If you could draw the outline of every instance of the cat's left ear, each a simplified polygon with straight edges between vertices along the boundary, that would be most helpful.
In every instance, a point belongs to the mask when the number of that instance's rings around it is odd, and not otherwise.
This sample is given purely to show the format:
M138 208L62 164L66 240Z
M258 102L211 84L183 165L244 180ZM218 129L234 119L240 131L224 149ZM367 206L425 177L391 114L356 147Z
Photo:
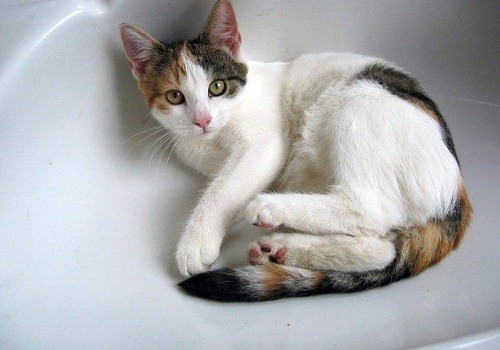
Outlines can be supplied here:
M241 35L239 32L236 17L231 3L227 0L219 0L213 7L203 31L202 35L208 39L212 45L219 46L227 49L234 58L240 58Z

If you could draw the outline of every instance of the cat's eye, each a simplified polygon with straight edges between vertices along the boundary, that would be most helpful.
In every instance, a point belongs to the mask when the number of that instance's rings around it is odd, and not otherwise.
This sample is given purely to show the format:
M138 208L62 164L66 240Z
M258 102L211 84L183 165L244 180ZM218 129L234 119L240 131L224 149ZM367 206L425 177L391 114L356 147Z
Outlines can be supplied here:
M226 83L222 80L216 80L212 82L209 87L209 94L212 96L219 96L223 94L225 92L226 88Z
M169 102L174 105L177 105L183 103L185 99L184 100L184 96L180 91L176 90L171 90L166 93L166 97Z

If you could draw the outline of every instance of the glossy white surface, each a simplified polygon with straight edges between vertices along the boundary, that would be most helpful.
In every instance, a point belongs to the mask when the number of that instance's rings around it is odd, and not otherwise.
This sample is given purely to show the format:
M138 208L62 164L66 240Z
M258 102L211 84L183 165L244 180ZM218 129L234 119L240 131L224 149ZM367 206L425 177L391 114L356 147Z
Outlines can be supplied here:
M148 116L119 44L118 24L126 20L166 40L193 36L201 29L212 3L208 1L56 0L48 1L4 0L0 6L0 349L122 349L191 348L392 349L431 345L435 348L500 348L500 273L499 234L500 162L500 41L499 5L497 1L279 1L234 1L247 54L256 60L288 60L303 52L332 50L358 52L390 59L414 74L438 103L452 130L476 215L461 248L437 266L418 277L384 288L351 295L331 295L253 304L220 304L192 298L181 293L175 285L180 279L172 256L178 235L204 181L171 158L167 166L151 146L154 136L141 143L142 135L130 137L155 125ZM217 266L246 263L245 246L259 235L258 230L242 222L232 229Z

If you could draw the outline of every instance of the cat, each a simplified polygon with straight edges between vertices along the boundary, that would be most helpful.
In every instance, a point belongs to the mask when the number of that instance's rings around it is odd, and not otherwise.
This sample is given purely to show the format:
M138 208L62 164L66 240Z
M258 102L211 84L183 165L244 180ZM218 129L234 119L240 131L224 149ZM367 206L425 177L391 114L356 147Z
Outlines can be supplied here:
M451 135L439 109L411 76L384 60L347 53L307 54L287 63L260 63L247 60L242 53L242 41L232 4L227 0L219 0L213 7L202 33L194 40L163 43L130 24L121 23L121 37L131 70L153 116L178 139L174 151L183 162L208 177L210 181L186 225L176 251L176 258L181 275L192 276L178 285L194 296L223 301L260 301L285 297L361 291L414 276L438 262L459 245L469 224L472 212ZM207 271L218 257L221 244L229 225L244 216L251 223L270 231L258 241L250 244L248 256L252 265Z

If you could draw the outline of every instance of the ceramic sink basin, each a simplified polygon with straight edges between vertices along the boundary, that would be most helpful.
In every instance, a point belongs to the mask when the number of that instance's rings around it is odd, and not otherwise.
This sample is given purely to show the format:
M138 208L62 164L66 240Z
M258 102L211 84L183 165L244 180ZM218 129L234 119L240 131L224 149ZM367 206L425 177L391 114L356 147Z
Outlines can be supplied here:
M416 76L440 107L452 131L475 213L473 222L460 249L421 275L386 287L355 294L288 299L256 304L223 304L191 298L175 286L180 280L173 255L179 234L205 180L182 165L158 139L157 125L148 114L121 48L118 25L125 20L166 41L195 36L202 28L212 1L54 0L4 0L0 2L0 349L397 349L419 347L500 349L500 114L500 9L498 1L412 1L408 0L340 1L234 0L247 57L264 61L290 60L305 52L350 51L387 58ZM245 247L262 233L243 221L232 227L215 267L247 264Z

